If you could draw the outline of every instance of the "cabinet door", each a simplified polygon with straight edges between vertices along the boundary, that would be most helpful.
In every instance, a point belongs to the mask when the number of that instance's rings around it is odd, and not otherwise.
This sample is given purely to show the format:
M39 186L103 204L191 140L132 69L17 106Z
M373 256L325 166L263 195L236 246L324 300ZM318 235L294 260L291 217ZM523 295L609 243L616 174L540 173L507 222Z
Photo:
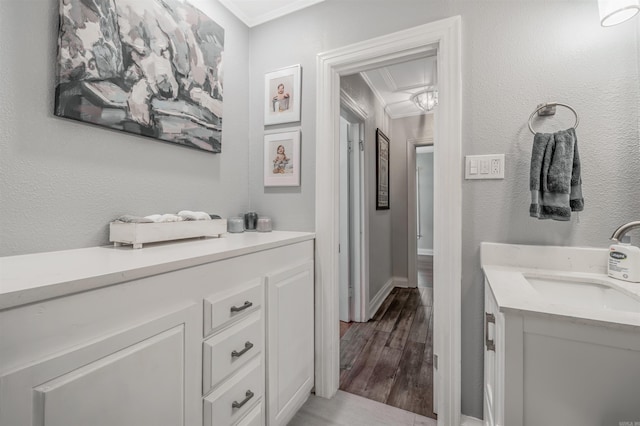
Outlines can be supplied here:
M89 344L72 348L62 353L0 377L0 425L37 425L58 426L81 425L104 426L139 426L144 425L165 426L192 425L201 423L201 412L199 401L198 365L200 360L198 348L200 319L197 304L108 336L104 336Z
M500 426L504 425L504 379L504 343L503 339L504 335L504 317L499 311L489 285L485 283L484 340L484 422L486 426Z
M268 425L273 426L286 425L296 412L306 401L313 385L314 371L314 271L313 262L308 262L299 266L267 276L267 391L267 407Z

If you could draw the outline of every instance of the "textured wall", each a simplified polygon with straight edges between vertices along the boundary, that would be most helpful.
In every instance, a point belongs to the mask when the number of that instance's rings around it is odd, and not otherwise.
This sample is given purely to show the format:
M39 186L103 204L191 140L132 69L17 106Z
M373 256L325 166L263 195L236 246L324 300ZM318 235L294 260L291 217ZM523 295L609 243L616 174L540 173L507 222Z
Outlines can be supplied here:
M483 289L479 258L480 241L579 246L606 246L613 228L640 215L639 54L639 18L612 28L599 27L596 0L466 1L430 0L330 0L248 31L215 2L207 3L227 32L225 51L225 118L223 155L217 156L52 117L57 0L0 0L0 144L0 179L1 255L105 244L108 221L120 213L143 213L189 208L216 211L226 216L245 211L250 197L252 209L273 216L277 229L313 230L315 221L315 143L315 103L315 70L317 53L453 15L462 15L463 49L463 155L505 153L507 162L505 181L463 181L462 360L462 411L466 414L482 418L483 349L482 344ZM553 100L572 104L582 116L578 134L584 170L585 212L567 224L529 219L528 166L532 138L525 121L538 103ZM262 114L264 72L298 63L303 65L302 121L294 124L302 129L302 187L290 189L262 187L262 147L264 130ZM570 118L560 114L553 122L557 129L573 124Z
M251 156L250 189L252 206L286 222L283 227L313 231L315 158L315 133L315 61L318 53L366 39L454 15L462 15L463 121L463 155L505 153L507 162L505 179L500 181L463 181L462 333L462 413L481 418L483 369L482 322L483 300L482 274L479 264L479 243L485 241L555 245L607 246L607 237L617 225L638 217L640 210L640 145L638 127L639 100L638 73L639 62L638 19L613 28L601 28L598 22L597 2L592 0L560 1L434 1L328 0L320 4L251 30ZM585 211L569 223L539 221L529 218L528 168L532 139L525 122L537 104L553 100L570 103L580 113L582 121L577 131L584 170ZM261 108L264 72L299 62L303 67L303 104L301 128L303 136L302 187L295 191L267 191L261 186L263 121ZM542 130L560 129L572 125L572 120L560 111L557 118L543 124ZM397 210L396 198L403 190L396 188L392 177L391 197L392 211Z
M0 256L94 246L108 244L108 222L122 214L145 214L175 212L183 209L202 210L227 216L247 210L249 206L247 161L248 157L248 29L216 1L191 1L225 28L225 88L223 140L222 154L217 155L60 118L53 116L55 70L58 23L58 0L0 0L0 7L0 130Z

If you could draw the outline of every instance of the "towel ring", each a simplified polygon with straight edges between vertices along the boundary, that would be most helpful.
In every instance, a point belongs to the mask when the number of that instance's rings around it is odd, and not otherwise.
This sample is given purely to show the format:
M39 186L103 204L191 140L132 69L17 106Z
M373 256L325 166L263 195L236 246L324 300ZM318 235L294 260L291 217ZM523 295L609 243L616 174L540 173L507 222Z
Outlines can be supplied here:
M563 106L567 108L573 112L575 116L576 120L573 129L577 128L579 123L579 118L578 114L575 109L570 106L566 104L555 102L551 102L549 103L545 103L538 106L530 116L528 122L528 126L531 132L535 135L536 133L532 126L532 120L536 114L541 110L548 107L557 106ZM548 114L551 115L553 114Z

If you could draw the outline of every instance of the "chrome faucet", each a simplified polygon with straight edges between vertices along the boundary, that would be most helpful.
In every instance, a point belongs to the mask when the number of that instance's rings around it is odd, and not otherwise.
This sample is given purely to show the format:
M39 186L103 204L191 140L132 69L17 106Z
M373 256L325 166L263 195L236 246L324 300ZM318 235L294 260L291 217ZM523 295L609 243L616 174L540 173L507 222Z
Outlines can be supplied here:
M626 233L631 230L636 228L640 228L640 221L633 221L628 223L621 226L615 230L611 237L611 240L618 242L619 242Z

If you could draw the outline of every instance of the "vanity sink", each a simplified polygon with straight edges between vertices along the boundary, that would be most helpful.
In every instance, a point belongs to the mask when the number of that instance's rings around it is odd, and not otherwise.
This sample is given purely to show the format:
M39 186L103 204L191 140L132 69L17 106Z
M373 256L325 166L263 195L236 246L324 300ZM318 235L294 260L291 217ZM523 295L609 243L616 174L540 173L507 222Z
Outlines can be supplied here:
M593 279L584 279L567 277L534 275L524 274L525 278L530 285L551 303L569 305L582 308L640 313L640 300L630 296L605 282Z

